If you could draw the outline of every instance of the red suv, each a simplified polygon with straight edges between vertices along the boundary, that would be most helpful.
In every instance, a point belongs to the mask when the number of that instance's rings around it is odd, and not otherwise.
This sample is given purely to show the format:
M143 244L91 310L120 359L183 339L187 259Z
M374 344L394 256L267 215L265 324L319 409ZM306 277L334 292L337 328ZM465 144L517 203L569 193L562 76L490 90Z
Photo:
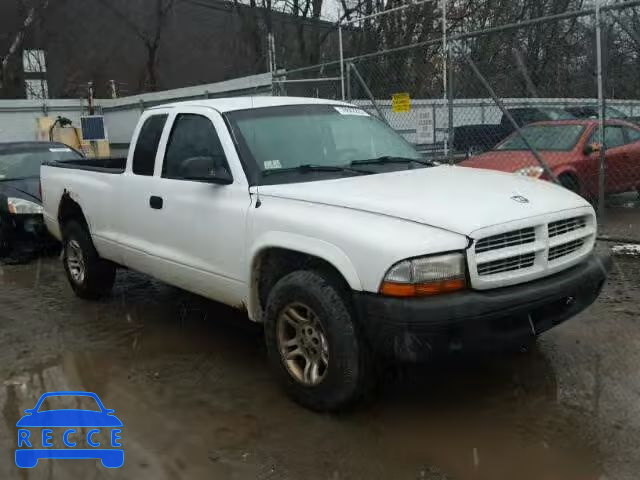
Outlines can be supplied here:
M535 123L528 125L522 129L528 140L539 152L554 174L564 186L589 199L597 199L600 157L599 130L599 120L565 120ZM622 120L611 120L606 123L605 131L606 157L606 174L605 193L609 194L637 190L640 186L640 127ZM490 151L462 162L461 166L489 169L515 173L535 178L546 179L546 174L518 133L514 133Z

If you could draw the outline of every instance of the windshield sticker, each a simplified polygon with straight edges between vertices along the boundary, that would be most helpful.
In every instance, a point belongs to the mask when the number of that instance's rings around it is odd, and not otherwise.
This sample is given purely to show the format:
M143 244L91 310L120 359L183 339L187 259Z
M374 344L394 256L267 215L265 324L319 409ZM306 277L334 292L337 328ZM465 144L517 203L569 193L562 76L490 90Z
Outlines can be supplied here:
M266 170L281 169L282 167L280 160L267 160L269 161L264 161L264 167Z
M51 148L48 150L52 153L67 153L71 152L71 149L69 148Z
M370 116L367 112L361 109L353 107L334 107L336 111L342 115L347 115L366 116Z

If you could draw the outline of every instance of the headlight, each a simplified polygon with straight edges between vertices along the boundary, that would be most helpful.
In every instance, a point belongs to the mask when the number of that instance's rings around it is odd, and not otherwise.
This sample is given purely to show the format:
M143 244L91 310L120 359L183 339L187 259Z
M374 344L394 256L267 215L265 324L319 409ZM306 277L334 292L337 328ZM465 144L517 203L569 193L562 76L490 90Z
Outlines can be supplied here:
M515 174L529 177L538 179L541 178L544 173L545 173L543 168L538 166L531 166L533 167L529 167L523 168L514 172Z
M8 198L8 209L11 214L22 214L35 215L42 214L43 210L42 206L30 201L22 199L16 198Z
M435 295L462 290L466 288L465 267L465 258L462 252L444 255L418 258L400 262L395 265L387 272L380 289L380 293L387 296L400 297L415 297Z

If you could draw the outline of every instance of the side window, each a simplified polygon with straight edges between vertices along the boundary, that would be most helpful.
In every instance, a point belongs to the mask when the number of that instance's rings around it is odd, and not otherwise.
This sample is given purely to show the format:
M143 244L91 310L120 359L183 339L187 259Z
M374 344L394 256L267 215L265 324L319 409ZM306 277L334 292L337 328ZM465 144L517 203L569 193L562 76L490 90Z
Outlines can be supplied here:
M143 125L137 140L134 153L132 169L134 174L148 176L152 176L154 171L155 158L162 133L167 119L167 115L155 115L148 118Z
M622 126L605 126L605 141L607 148L614 148L622 146L625 144L624 132ZM599 135L600 129L596 128L591 136L590 142L591 144L599 142Z
M639 130L632 128L626 127L625 129L627 137L627 143L629 144L633 143L638 142L640 141L640 130Z
M622 127L616 126L614 127L605 127L605 142L608 148L613 148L621 146L625 144L624 133Z
M206 169L213 173L222 170L229 174L230 172L223 149L216 131L211 121L204 116L192 114L179 114L176 119L172 129L162 169L163 178L181 179L188 178L192 170L202 171L202 166L206 163Z

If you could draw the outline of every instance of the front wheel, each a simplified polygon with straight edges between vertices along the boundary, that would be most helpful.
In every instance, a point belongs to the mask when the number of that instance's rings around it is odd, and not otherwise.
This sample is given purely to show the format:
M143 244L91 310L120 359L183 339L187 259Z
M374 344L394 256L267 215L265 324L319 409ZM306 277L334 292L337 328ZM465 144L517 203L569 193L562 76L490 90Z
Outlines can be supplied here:
M372 373L372 364L368 348L360 333L349 300L333 276L320 271L297 271L286 276L275 285L268 298L265 314L265 338L270 362L277 376L291 397L301 405L316 411L337 411L350 406L362 397L371 385Z
M99 257L87 229L74 220L64 226L63 251L63 264L70 284L77 296L86 299L97 299L107 295L112 289L115 279L116 270L115 265Z

